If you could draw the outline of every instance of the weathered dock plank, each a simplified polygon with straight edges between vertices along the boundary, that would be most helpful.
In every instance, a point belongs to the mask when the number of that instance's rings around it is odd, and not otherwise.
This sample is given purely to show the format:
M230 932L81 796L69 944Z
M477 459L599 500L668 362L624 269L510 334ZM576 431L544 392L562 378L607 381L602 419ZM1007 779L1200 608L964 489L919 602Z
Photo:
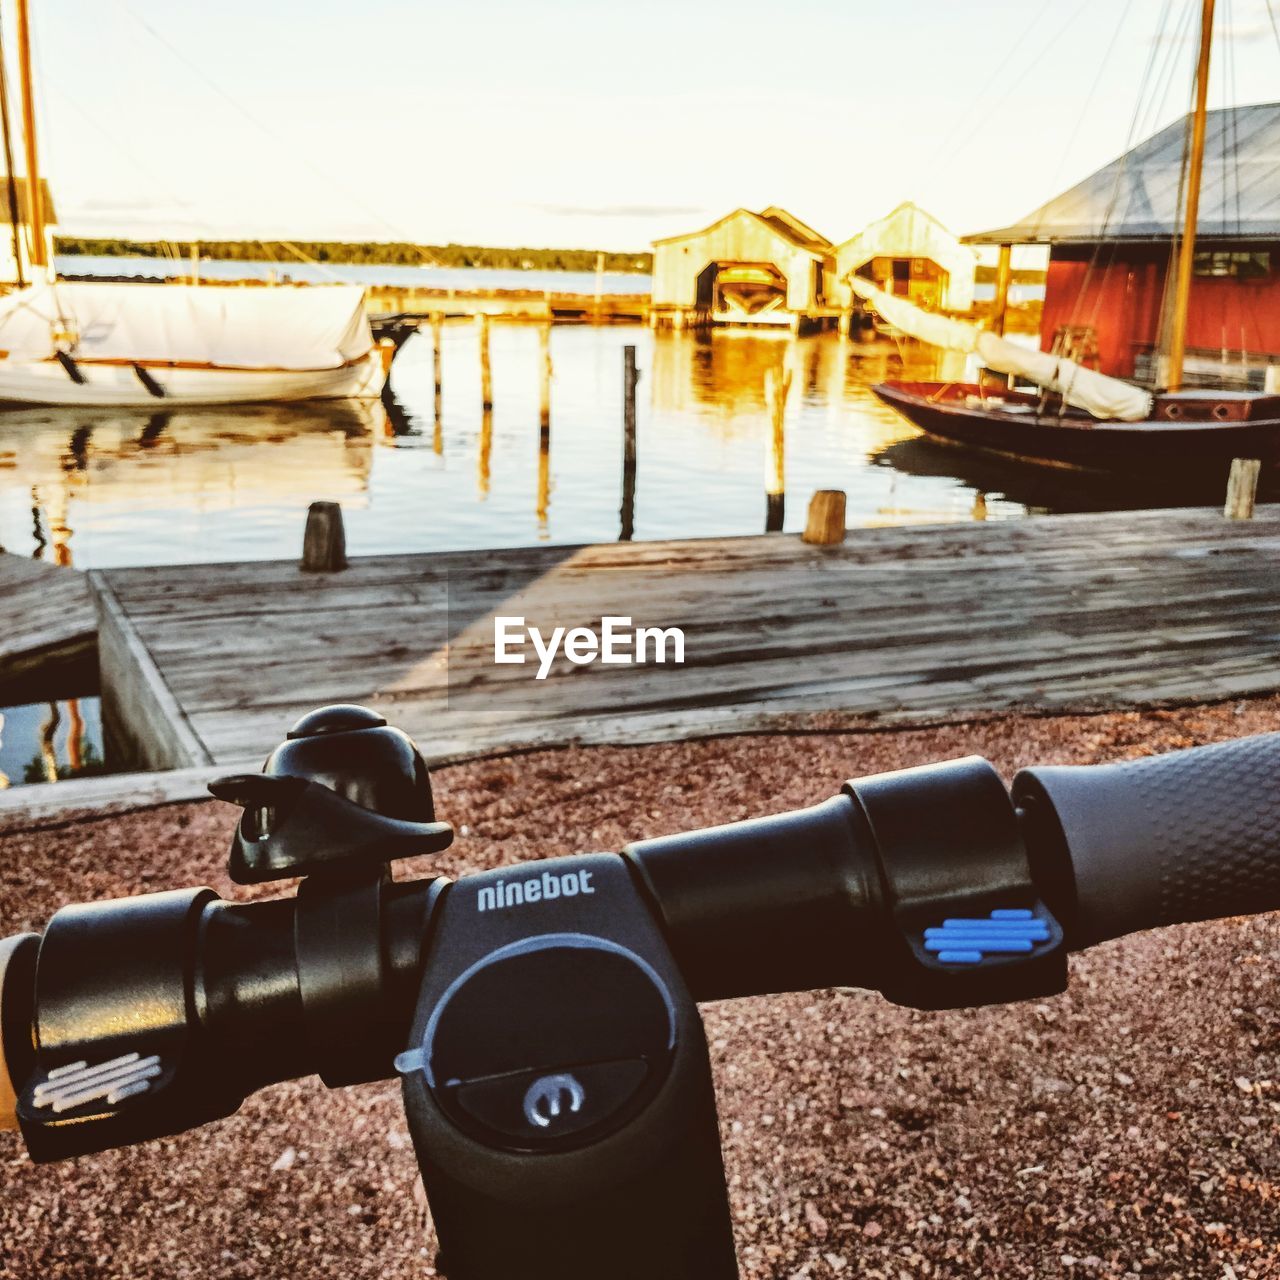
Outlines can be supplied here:
M95 576L105 601L103 661L108 707L149 765L183 767L258 761L298 714L325 700L367 701L407 728L434 758L567 741L633 742L785 724L844 723L868 716L912 722L1023 709L1055 710L1211 700L1280 689L1280 507L1247 522L1223 520L1217 512L1173 511L1049 517L1002 523L858 531L837 547L814 547L784 536L366 558L337 574L302 574L293 562L114 570ZM539 627L597 626L606 612L687 632L684 666L575 666L560 658L545 681L534 680L535 667L493 663L493 616L516 613Z
M65 696L69 692L87 692L96 680L96 618L93 597L84 574L74 570L0 551L0 703L12 704L38 701L53 691Z

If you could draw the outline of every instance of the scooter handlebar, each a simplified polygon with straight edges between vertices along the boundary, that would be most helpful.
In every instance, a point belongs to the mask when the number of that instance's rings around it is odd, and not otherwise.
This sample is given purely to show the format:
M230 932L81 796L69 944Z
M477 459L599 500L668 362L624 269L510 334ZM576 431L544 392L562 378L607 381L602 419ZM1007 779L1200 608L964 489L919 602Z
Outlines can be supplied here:
M16 1095L29 1067L32 1052L30 1015L35 959L39 938L33 934L22 934L0 939L0 1131L17 1128Z
M1022 813L1025 838L1044 866L1058 869L1065 924L1073 949L1158 926L1280 909L1280 732L1120 763L1090 766L1028 768L1015 776L1012 800Z
M1280 733L1120 764L1026 769L1009 790L989 764L974 758L851 781L839 795L807 810L632 844L622 854L656 914L689 992L698 1000L836 985L868 986L901 1003L934 1009L1050 995L1067 982L1066 953L1122 934L1174 923L1280 909ZM182 1106L148 1130L102 1131L101 1145L115 1145L229 1113L247 1092L265 1083L315 1071L334 1085L389 1074L394 1051L403 1045L438 905L449 891L446 880L391 882L375 875L365 881L304 884L297 897L242 904L223 903L207 891L184 891L60 911L41 939L29 933L0 942L0 1128L13 1126L16 1101L42 1053L59 1057L123 1022L137 991L163 985L173 1009L171 1035L191 1051L177 1057L201 1067L191 1091L205 1109ZM53 1128L48 1159L61 1153Z

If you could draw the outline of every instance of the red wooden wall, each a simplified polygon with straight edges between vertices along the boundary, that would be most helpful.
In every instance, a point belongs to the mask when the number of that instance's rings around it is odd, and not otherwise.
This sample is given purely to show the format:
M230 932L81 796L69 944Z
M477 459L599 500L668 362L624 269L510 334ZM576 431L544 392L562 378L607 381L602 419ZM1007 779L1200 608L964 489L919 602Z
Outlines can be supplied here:
M1042 347L1048 350L1060 325L1092 326L1097 336L1100 369L1115 376L1132 377L1136 353L1156 345L1168 254L1165 246L1111 246L1092 263L1092 249L1053 249L1049 266L1041 330ZM1195 277L1191 288L1187 342L1188 349L1280 355L1280 249L1267 245L1273 252L1272 274L1262 279L1242 281L1231 277Z

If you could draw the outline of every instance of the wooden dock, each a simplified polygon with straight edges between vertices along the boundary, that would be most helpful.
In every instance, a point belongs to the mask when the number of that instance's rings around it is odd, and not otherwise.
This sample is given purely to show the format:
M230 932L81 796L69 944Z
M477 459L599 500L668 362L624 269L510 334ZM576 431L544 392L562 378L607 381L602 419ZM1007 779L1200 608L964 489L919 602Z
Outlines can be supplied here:
M0 706L34 702L51 696L87 692L96 684L96 617L94 604L86 576L72 569L0 551Z
M366 307L372 319L409 314L425 319L434 314L448 319L469 318L482 314L505 320L560 323L634 324L647 322L649 317L649 294L574 294L555 291L519 290L460 291L449 289L375 285L366 290Z
M412 734L433 759L569 741L630 743L771 727L836 727L874 717L884 722L934 721L1021 709L1060 710L1210 701L1280 690L1280 507L1269 507L1251 521L1226 521L1217 512L1185 511L1058 516L997 523L851 531L841 546L811 548L793 535L363 558L335 574L302 573L292 561L113 570L90 575L99 594L104 716L148 768L259 763L296 717L317 704L348 699L374 705ZM685 665L555 665L546 681L535 679L537 666L493 663L493 618L522 614L533 626L598 626L603 614L629 615L639 625L686 630Z

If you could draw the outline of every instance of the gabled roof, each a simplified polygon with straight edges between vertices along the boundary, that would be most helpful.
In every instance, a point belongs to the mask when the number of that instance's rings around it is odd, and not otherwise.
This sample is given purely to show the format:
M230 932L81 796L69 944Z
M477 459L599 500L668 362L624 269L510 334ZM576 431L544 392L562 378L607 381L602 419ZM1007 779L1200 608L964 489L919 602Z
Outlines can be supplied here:
M786 210L778 206L771 206L760 212L759 216L787 233L804 241L807 247L814 249L831 249L834 243Z
M1170 239L1180 228L1179 193L1190 117L1183 117L1012 226L963 237L968 243L1017 244ZM1207 117L1203 175L1197 234L1202 239L1280 238L1280 102L1211 110Z
M755 220L796 248L820 259L829 256L832 243L778 207L773 206L759 213L743 208L733 210L708 226L699 230L657 239L652 242L655 247L659 245L697 239L713 232L731 220L743 216Z
M859 231L836 247L837 254L849 246L872 235L881 228L889 226L901 215L905 214L924 222L943 238L960 244L960 239L944 224L936 217L910 200L904 200L886 215L869 223Z

